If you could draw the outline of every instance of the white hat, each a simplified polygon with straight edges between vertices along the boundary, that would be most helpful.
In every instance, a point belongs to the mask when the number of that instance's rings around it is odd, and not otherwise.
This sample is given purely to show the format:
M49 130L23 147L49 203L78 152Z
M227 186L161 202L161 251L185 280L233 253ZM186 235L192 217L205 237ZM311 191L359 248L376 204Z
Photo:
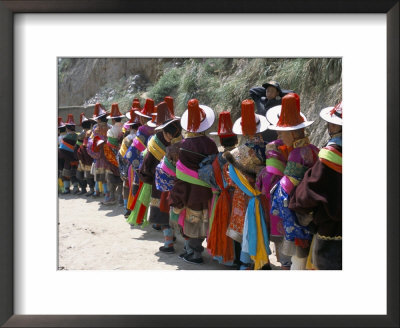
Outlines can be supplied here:
M205 105L199 105L197 99L192 99L188 101L188 108L183 114L181 118L181 125L183 129L189 132L202 132L210 128L214 122L215 118L214 111L209 107Z
M282 98L282 105L275 106L273 112L269 114L270 116L270 123L273 123L268 127L270 130L283 131L291 131L301 129L310 125L315 121L307 121L305 115L300 112L300 97L295 93L290 93ZM268 112L272 110L272 107ZM278 117L278 120L275 118Z
M254 101L249 99L245 99L247 100L242 101L241 108L241 117L235 121L232 129L233 133L238 135L249 134L254 134L262 132L268 129L268 123L266 117L255 113L254 106ZM243 123L247 127L251 127L252 132L243 132Z
M342 116L343 102L338 103L335 107L327 107L321 110L320 113L320 117L326 121L337 125L342 125Z
M281 110L282 105L278 105L268 109L268 110L266 114L266 118L270 125L276 125L279 120L279 118ZM303 117L304 121L308 121L307 120L306 116L302 113L300 112L301 117Z

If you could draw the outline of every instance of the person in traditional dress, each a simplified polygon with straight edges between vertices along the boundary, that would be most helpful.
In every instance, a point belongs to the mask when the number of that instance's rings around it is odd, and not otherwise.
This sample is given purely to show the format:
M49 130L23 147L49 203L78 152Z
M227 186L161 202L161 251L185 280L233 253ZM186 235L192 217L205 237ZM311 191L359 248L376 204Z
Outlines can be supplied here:
M134 110L135 115L137 115L140 123L140 126L132 143L128 149L124 157L129 161L130 165L128 171L128 175L129 193L127 206L127 210L124 215L124 216L133 228L136 219L132 217L129 219L134 206L133 205L135 197L139 189L140 184L137 172L143 160L143 151L146 149L148 140L154 133L154 127L151 127L146 123L153 118L152 114L155 108L153 99L147 98L144 106L141 109L139 101L133 101L132 107Z
M170 144L173 138L178 136L182 132L179 123L179 118L172 116L165 101L156 106L157 110L156 120L154 123L150 122L146 123L157 129L156 133L152 136L148 142L143 161L138 171L138 174L141 185L134 203L134 207L128 221L132 224L145 226L149 223L159 225L163 231L165 241L164 246L160 247L160 251L170 253L174 251L172 230L169 225L169 207L166 201L167 192L162 192L157 189L155 183L155 174L157 166L166 153L166 149ZM149 213L147 219L147 211Z
M284 238L282 243L281 252L286 255L291 257L291 270L301 270L305 269L306 262L312 237L311 231L306 227L299 225L295 212L290 210L288 206L292 195L296 187L301 181L306 171L313 166L318 157L318 148L310 143L309 139L305 134L305 128L313 123L313 121L308 121L300 111L300 97L294 93L290 93L283 98L278 122L274 125L270 125L268 129L273 129L277 131L281 131L281 137L286 146L292 149L289 154L283 176L272 191L272 196L271 213L280 217L282 220L284 231Z
M94 176L95 182L95 193L91 196L95 198L100 197L100 185L103 187L104 193L108 193L108 188L107 188L105 172L107 165L107 161L104 154L104 144L107 139L107 130L112 127L107 123L108 121L107 117L108 113L100 103L96 103L93 115L93 119L98 123L93 126L92 133L88 140L87 147L87 151L89 155L93 158L93 162L91 172Z
M118 202L123 206L123 199L122 192L123 182L120 176L120 172L117 157L121 144L123 136L122 130L123 126L122 120L125 116L120 111L117 102L112 104L111 112L107 119L111 119L112 123L112 127L107 132L107 141L104 145L104 154L107 161L106 171L106 180L108 193L105 193L105 197L102 203L104 205L114 205Z
M64 165L64 160L62 157L58 156L58 193L62 193L64 189L64 187L62 179L62 172ZM62 117L58 117L58 143L57 147L59 147L62 140L66 133L66 129L65 124L62 120Z
M295 211L301 225L312 226L312 230L315 233L313 239L310 252L312 268L320 270L342 270L342 118L343 104L341 102L334 107L328 107L321 110L320 115L327 123L327 127L330 137L326 146L321 149L318 155L318 159L315 163L304 175L303 179L296 188L290 199L289 208Z
M264 167L265 159L265 144L260 134L267 129L268 123L265 117L255 113L253 100L248 99L241 102L241 117L233 124L233 133L244 136L243 144L229 152L225 152L224 156L229 163L229 177L247 197L247 202L243 204L238 203L240 210L244 209L245 214L241 220L230 224L228 230L228 234L234 238L241 237L241 250L240 255L241 269L253 269L257 270L269 265L269 256L271 253L269 246L269 238L268 223L264 214L266 200L260 191L256 189L255 185L257 176ZM233 202L233 212L237 205Z
M78 162L74 151L77 140L78 135L75 131L75 124L74 119L72 114L68 114L67 120L65 124L66 129L66 133L62 139L59 146L58 157L63 161L62 178L63 183L64 187L62 194L68 194L71 192L70 188L71 182L73 185L73 193L76 194L79 190L78 185L78 181L76 178L76 173Z
M143 164L139 171L139 178L145 183L150 183L150 177L152 184L152 192L149 211L149 223L159 225L162 231L164 238L164 245L159 247L159 251L166 253L172 253L175 251L173 242L174 238L173 230L169 223L169 214L170 208L167 199L169 192L157 190L155 178L156 169L161 160L165 157L167 150L172 143L180 140L182 129L180 123L180 118L174 115L173 107L169 107L165 101L157 105L157 113L155 127L155 134L149 142L148 147L148 153L143 160ZM164 139L165 151L161 159L158 159L159 153L152 145L156 138L161 141ZM157 148L156 144L153 145ZM150 121L148 124L152 124Z
M130 111L125 114L128 119L128 121L124 123L125 136L123 140L119 151L117 157L120 172L120 176L123 181L123 197L124 207L126 211L124 215L130 214L130 210L127 208L129 195L129 184L128 180L129 172L129 168L131 164L129 160L125 157L129 148L132 144L133 141L136 136L137 130L140 125L140 121L138 117L135 113L136 108L131 107Z
M205 135L205 131L211 127L215 119L214 111L210 107L203 105L199 105L198 99L192 99L188 101L188 108L183 114L181 120L181 126L187 133L181 144L176 167L176 172L177 180L169 194L169 202L173 209L174 213L181 214L185 209L184 216L183 233L190 238L188 241L188 247L194 252L189 252L181 258L189 263L195 264L199 264L203 263L202 252L205 250L202 244L208 232L209 209L209 203L212 197L212 192L210 186L199 178L198 173L199 165L202 160L209 155L218 154L218 149L214 141Z
M87 152L87 141L90 136L92 127L95 122L94 120L86 118L83 112L80 115L80 125L82 129L78 136L78 140L76 146L76 155L79 162L77 171L76 176L79 182L81 189L81 191L77 194L81 195L85 194L87 197L92 195L94 192L95 183L94 180L94 176L90 173L93 160ZM89 191L86 190L87 184L89 187Z
M230 180L228 170L229 164L223 156L224 152L233 150L236 146L238 142L238 136L232 132L233 125L230 112L226 111L222 111L219 115L217 132L210 132L210 135L217 135L223 149L215 158L212 162L208 170L205 170L205 176L199 176L203 181L207 181L212 187L213 195L211 206L211 211L209 227L209 234L207 240L207 248L211 255L221 263L225 265L233 265L235 260L235 254L234 240L227 235L227 230L229 225L229 221L231 213L233 190L229 183ZM239 255L236 259L239 260Z

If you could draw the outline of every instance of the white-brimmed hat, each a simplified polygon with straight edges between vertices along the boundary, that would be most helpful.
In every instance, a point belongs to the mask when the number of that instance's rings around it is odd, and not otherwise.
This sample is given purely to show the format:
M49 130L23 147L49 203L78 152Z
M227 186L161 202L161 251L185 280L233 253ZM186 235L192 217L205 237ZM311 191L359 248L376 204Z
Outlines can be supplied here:
M271 113L271 121L274 122L276 115L279 115L278 121L274 124L272 124L268 127L270 130L283 131L291 131L301 129L310 125L315 121L307 121L304 115L300 111L300 97L295 93L290 93L282 98L282 105L277 107L281 107L279 114L275 114Z
M188 101L188 108L183 114L181 118L181 125L183 129L189 132L202 132L210 128L214 122L215 118L214 111L209 107L205 105L199 105L198 100L196 99L192 99Z
M159 131L160 130L161 130L173 122L176 121L180 120L180 117L175 116L173 111L173 107L168 106L168 104L165 100L157 105L157 114L155 124L155 130Z
M342 125L342 116L343 102L338 103L335 107L327 107L321 110L320 113L320 117L326 121L337 125Z
M154 111L154 100L149 98L147 98L144 106L142 109L142 110L137 109L135 112L137 115L150 119L153 117L151 116Z
M241 135L253 135L257 133L260 133L268 129L268 124L267 119L263 116L255 113L254 104L253 100L249 99L242 101L241 108L241 117L235 121L232 129L234 134Z
M268 109L266 116L266 118L269 124L274 125L276 125L279 120L281 109L282 105L278 105ZM307 120L306 116L302 113L300 111L300 115L303 117L304 121L308 121Z

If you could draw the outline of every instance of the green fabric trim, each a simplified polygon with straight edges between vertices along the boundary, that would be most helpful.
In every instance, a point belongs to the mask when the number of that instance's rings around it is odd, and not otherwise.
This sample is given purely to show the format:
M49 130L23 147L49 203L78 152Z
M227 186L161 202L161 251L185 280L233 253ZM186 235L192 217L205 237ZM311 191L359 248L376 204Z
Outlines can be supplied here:
M176 177L181 180L189 183L206 187L211 188L211 186L203 181L197 178L192 177L184 173L178 169L176 171Z
M82 141L78 140L77 140L76 144L79 146L80 146L84 143Z
M146 227L149 223L147 220L147 216L149 208L150 201L152 189L152 185L145 183L143 183L142 187L134 208L129 216L127 221L129 224L137 226L136 219L140 209L140 205L142 204L146 206L146 210L141 227Z
M299 180L303 179L305 173L308 169L309 168L298 163L290 161L288 161L284 171L284 175L286 175L290 177L293 177Z
M176 167L169 161L167 157L164 157L164 162L167 167L173 171L176 172Z
M160 148L164 151L166 150L166 146L158 139L157 135L154 135L154 140Z
M318 155L320 158L325 159L338 165L342 165L342 157L334 153L333 151L324 148L322 149L321 149Z
M275 158L268 158L266 161L266 166L270 166L275 168L282 172L284 171L285 167L284 163L283 163L279 160Z
M108 137L107 139L109 143L115 146L118 146L118 138Z

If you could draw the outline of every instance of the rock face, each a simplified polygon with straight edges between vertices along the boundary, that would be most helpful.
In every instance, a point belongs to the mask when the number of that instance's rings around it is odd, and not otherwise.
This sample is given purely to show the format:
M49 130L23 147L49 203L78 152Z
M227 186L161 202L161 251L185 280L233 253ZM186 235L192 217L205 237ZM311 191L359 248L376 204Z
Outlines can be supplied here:
M70 106L83 105L86 100L94 97L99 90L99 88L108 84L117 82L122 79L127 80L131 75L134 83L135 75L137 79L144 79L151 83L155 81L159 71L158 67L159 59L155 58L92 58L88 59L80 58L74 58L72 59L64 59L62 65L59 70L59 107Z

